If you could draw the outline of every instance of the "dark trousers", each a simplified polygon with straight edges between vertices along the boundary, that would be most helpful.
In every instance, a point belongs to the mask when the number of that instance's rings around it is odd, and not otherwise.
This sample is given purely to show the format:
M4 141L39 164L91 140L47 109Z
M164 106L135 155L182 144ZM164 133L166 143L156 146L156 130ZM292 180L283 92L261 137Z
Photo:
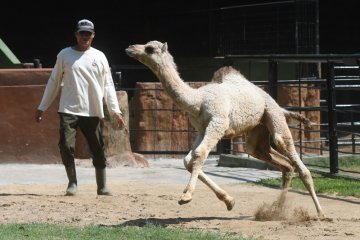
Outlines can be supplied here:
M71 114L59 113L60 119L60 134L59 147L62 161L66 168L75 165L74 158L75 147L76 137L76 133L78 128L81 130L87 141L93 157L93 164L96 169L102 169L106 167L106 160L104 152L104 146L103 139L101 131L100 123L100 119L97 117L88 117L73 115Z

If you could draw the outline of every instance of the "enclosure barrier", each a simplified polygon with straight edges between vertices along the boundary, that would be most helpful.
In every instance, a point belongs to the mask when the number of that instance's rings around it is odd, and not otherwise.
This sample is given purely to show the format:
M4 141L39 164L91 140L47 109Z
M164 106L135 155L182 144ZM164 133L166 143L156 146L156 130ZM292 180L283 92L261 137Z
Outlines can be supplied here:
M279 81L277 76L278 70L278 62L285 62L308 63L314 63L320 66L325 65L325 72L320 68L318 72L313 72L317 75L315 79L307 82L308 83L322 83L321 75L325 75L327 97L326 101L327 109L325 109L320 106L316 109L322 111L327 110L328 124L328 133L330 168L330 173L334 174L339 172L339 163L338 159L339 155L338 144L338 134L339 136L337 115L339 111L344 111L341 105L337 103L336 96L338 91L360 91L359 64L360 54L298 54L296 55L286 54L280 55L229 55L225 56L226 61L238 59L257 61L267 61L269 65L269 94L275 99L277 99L277 87L281 84L287 84L290 82L283 81ZM345 84L339 83L340 79L336 76L335 71L336 69L350 64L351 65L356 65L355 69L358 71L356 75L352 77L352 84ZM354 112L358 108L359 104L348 104L347 107ZM297 108L293 108L290 110L304 111L315 110L300 106ZM352 154L356 153L355 148L356 142L352 136ZM352 114L351 125L353 126L358 123L359 119L355 119ZM298 76L299 85L301 82L301 76ZM349 132L353 136L358 134L353 132Z
M319 112L321 115L321 120L314 125L317 129L310 129L303 126L297 127L297 125L289 124L291 129L298 132L298 138L294 140L297 147L301 158L308 156L308 152L315 151L322 155L328 154L329 162L329 172L334 175L340 171L348 171L339 167L339 153L344 154L359 154L359 132L357 128L360 126L359 111L360 102L356 102L356 95L351 93L360 90L359 69L359 64L360 54L299 54L295 55L287 54L281 54L279 55L226 55L223 59L223 65L237 65L236 61L248 62L249 64L261 62L267 64L267 77L261 80L249 78L249 80L255 84L263 87L274 99L278 99L278 90L280 87L287 88L297 88L299 93L299 99L301 99L301 89L314 89L320 92L320 100L318 105L310 106L282 106L289 110L305 113L312 112ZM187 133L190 142L195 132L191 125L185 128L171 129L148 129L130 128L131 135L133 141L136 132L143 131L148 131L170 133L178 132ZM279 75L279 64L290 63L296 65L296 71L294 78L288 79L282 79ZM232 146L237 140L231 142L224 140L218 144L217 149L214 149L213 153L231 153L236 154L246 152L235 150ZM185 149L165 149L144 151L134 150L144 153L169 154L187 153L190 149L190 145ZM145 111L161 111L182 112L175 107L159 107L143 109L130 108L130 112ZM121 81L116 85L122 90L126 90L129 96L133 96L139 89L132 87L123 87ZM320 136L318 139L312 139L304 140L303 135L313 133L318 132ZM160 88L150 88L142 91L164 91ZM340 120L338 114L350 114L350 117L343 116ZM351 149L339 150L339 146L344 148L350 145ZM145 68L131 66L136 71ZM352 73L344 73L345 70L350 70ZM116 69L119 71L123 70L127 67ZM239 142L244 144L244 141L240 140ZM310 145L312 142L316 147ZM356 175L360 173L355 171Z

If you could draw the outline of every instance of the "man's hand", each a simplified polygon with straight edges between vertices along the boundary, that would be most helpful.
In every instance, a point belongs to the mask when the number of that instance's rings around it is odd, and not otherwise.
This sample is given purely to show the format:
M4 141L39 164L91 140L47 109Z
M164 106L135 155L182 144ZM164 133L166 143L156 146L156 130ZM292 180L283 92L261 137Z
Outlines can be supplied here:
M119 113L114 113L114 118L117 124L117 126L119 129L123 129L125 127L125 123L123 118L121 114Z
M38 109L37 109L35 113L35 118L36 122L41 122L42 120L43 111L42 111Z

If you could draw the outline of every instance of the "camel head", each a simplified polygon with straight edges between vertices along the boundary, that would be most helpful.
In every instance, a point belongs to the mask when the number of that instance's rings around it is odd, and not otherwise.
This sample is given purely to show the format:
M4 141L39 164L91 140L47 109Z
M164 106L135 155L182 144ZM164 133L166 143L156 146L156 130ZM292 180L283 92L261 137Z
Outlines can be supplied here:
M162 43L158 41L151 41L143 45L139 44L134 45L130 45L127 49L125 49L127 55L137 60L142 63L148 67L154 72L158 72L159 68L170 67L176 68L173 58L168 51L168 47L166 42Z

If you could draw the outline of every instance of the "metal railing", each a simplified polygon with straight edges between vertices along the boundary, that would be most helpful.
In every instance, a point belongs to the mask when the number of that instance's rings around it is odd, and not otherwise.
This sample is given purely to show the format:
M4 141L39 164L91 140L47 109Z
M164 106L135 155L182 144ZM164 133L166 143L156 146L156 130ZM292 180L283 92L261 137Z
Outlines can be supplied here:
M323 105L307 107L300 106L296 107L288 107L288 109L304 112L309 111L318 111L325 112L328 120L327 123L322 122L318 125L327 127L319 132L326 133L327 137L317 140L328 145L330 173L334 174L340 172L338 170L347 171L339 167L339 153L358 154L356 147L359 142L355 136L359 136L358 132L342 130L338 128L345 125L355 126L360 124L360 117L355 118L354 113L360 113L359 108L359 104L351 103L345 105L337 103L336 97L338 92L343 91L360 91L359 54L299 54L295 55L287 54L275 55L229 55L224 57L227 61L243 59L249 61L263 61L268 62L269 70L269 94L277 100L277 86L295 83L299 83L299 89L301 84L319 84L318 88L326 94L325 101L321 101ZM316 73L315 79L307 80L302 80L300 75L296 80L284 81L278 80L278 64L281 62L305 63L307 64L312 63L324 66L324 70L322 69ZM338 114L342 112L351 113L351 121L346 123L338 121ZM340 69L349 69L358 71L355 75L337 75L336 71ZM339 150L339 146L349 145L351 143L352 151L343 151ZM339 135L343 133L351 135L350 141L346 139L339 140ZM300 150L301 155L304 141L300 140L296 142ZM303 129L299 129L300 131L309 132L309 130ZM324 79L321 78L322 74L326 76ZM322 153L324 148L320 148Z
M318 112L321 116L321 120L314 125L314 129L305 128L304 126L289 125L293 132L297 132L298 138L294 141L301 157L308 157L308 152L316 151L321 155L328 155L329 163L329 172L334 174L340 171L347 171L339 166L339 154L359 154L360 133L360 102L353 102L343 103L336 98L340 92L345 92L349 94L360 90L360 77L359 64L360 54L305 54L291 55L286 54L276 55L228 55L224 57L223 62L230 66L233 61L264 62L267 63L268 74L266 80L250 79L254 84L263 86L275 100L277 97L279 87L294 88L298 88L299 96L299 103L301 103L301 89L313 90L320 92L320 99L318 105L308 106L282 106L289 110L303 112ZM154 132L158 132L166 134L181 133L187 134L189 143L194 139L195 131L188 122L187 127L182 129L161 129L156 127L149 129L130 127L131 142L134 142L137 132L141 131ZM296 73L294 79L280 79L279 74L279 64L284 63L293 63L297 65L310 64L316 66L309 72L303 75L300 67ZM185 154L190 148L191 144L185 149L177 149L171 148L171 141L177 141L173 139L168 141L169 148L141 150L132 145L133 150L142 153L167 154ZM164 107L153 106L149 108L135 108L130 105L130 114L140 111L155 111L153 112L167 111L173 113L182 111L175 107L168 108ZM217 149L214 149L213 154L236 152L231 148L236 141L231 142L224 140L218 144ZM119 89L128 91L128 95L133 96L136 91L155 91L159 92L164 90L158 88L141 90L134 88L122 88L119 85ZM305 139L303 135L316 133L320 136L316 138ZM345 120L339 119L339 115L348 115ZM152 144L155 146L159 143L154 137ZM351 73L345 73L346 70L351 70Z

